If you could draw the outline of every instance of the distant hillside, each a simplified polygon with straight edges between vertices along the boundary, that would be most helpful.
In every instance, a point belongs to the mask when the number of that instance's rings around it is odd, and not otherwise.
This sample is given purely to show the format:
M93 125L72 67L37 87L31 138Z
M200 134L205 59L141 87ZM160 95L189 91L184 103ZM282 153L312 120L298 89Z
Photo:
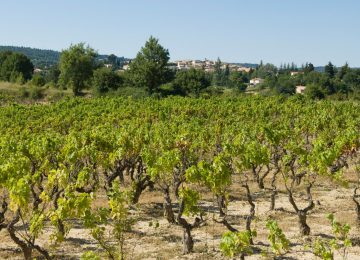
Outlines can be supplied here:
M51 50L47 50L32 48L27 47L5 46L0 46L0 51L9 51L22 53L27 56L31 60L35 67L49 67L57 63L58 63L60 56L60 52Z
M233 64L244 67L251 68L255 69L260 64L248 63L230 63Z
M324 72L325 71L325 67L323 66L318 66L314 67L314 70L318 72Z
M43 68L50 67L58 63L59 61L61 52L56 51L52 50L47 50L27 47L7 46L0 46L0 52L3 51L9 51L22 53L27 56L31 60L35 67L39 68ZM105 55L99 54L97 58L97 60L106 62L107 59L109 55ZM117 57L116 63L120 65L125 61L128 61L129 59L122 57Z

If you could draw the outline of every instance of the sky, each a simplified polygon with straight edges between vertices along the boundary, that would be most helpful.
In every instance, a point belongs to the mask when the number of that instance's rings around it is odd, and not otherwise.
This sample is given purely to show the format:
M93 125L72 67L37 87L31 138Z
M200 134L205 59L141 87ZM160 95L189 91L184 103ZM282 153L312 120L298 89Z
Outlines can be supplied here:
M219 56L222 61L231 62L272 63L278 66L282 63L293 62L299 66L309 61L316 65L324 65L330 61L338 67L347 62L353 67L360 67L360 0L183 0L56 0L0 0L0 45L10 45L59 50L65 49L72 45L83 41L102 54L113 54L130 58L134 57L150 36L158 38L161 45L169 50L171 60L186 59L215 59Z

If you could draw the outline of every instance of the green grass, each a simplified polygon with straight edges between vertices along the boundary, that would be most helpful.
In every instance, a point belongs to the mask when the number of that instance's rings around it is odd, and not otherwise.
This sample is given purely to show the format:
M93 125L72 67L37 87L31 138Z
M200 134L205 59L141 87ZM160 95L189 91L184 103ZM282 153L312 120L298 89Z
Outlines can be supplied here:
M0 104L15 102L25 103L42 102L46 102L57 101L63 98L74 96L70 88L65 90L48 85L41 87L32 86L32 85L28 83L23 85L15 83L5 82L0 82ZM90 91L84 91L84 95L87 96L91 94Z

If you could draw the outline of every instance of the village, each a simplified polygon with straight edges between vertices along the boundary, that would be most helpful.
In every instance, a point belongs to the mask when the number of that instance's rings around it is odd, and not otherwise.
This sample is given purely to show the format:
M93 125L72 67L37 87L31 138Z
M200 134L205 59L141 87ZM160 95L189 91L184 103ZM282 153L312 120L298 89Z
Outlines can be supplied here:
M208 73L214 73L216 69L217 62L220 63L220 69L224 71L228 69L230 73L231 72L240 72L250 74L257 68L252 63L252 66L246 66L240 63L234 63L222 62L218 59L217 61L211 60L205 58L204 60L188 59L176 60L168 63L168 68L169 68L175 71L184 71L192 69L196 69L203 70ZM252 93L258 93L254 92L254 88L259 86L264 83L265 79L258 77L252 77L247 84L248 90ZM295 94L304 94L306 87L307 86L299 85L295 89ZM123 64L122 68L117 71L122 72L130 69L131 60L130 60ZM294 77L304 73L301 71L291 71L289 76ZM105 67L111 68L112 64L105 64Z

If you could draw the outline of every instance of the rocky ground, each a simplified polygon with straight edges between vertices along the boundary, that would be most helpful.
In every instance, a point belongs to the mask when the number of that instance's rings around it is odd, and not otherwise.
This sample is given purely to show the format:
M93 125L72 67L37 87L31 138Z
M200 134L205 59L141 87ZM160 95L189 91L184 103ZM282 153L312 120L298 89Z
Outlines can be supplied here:
M308 246L315 237L329 238L333 237L330 224L326 217L327 213L334 213L338 221L342 223L349 223L351 227L350 235L353 245L349 250L347 259L360 259L360 230L356 222L355 204L351 199L353 190L332 184L315 187L312 195L316 205L308 217L308 223L311 228L311 235L305 239L298 234L297 218L285 192L280 192L277 198L275 211L269 211L269 190L260 190L253 186L253 198L256 205L256 218L251 226L257 231L257 236L254 240L255 246L254 254L245 259L274 259L267 239L268 231L265 226L266 220L270 217L276 219L287 237L291 242L291 248L289 252L276 259L317 259ZM146 192L142 196L139 206L133 210L133 215L136 221L131 232L127 233L125 244L126 249L126 259L142 260L147 259L225 259L222 255L219 248L221 236L227 229L221 224L216 223L211 219L219 217L214 202L210 195L202 200L201 206L206 213L207 221L205 225L193 230L193 236L195 241L194 253L187 255L182 255L182 229L178 226L169 224L163 216L162 203L163 198L160 192ZM87 230L73 221L71 229L65 242L57 247L52 247L51 251L56 259L78 259L87 250L103 253L99 248ZM228 221L241 231L246 227L244 218L249 210L249 206L245 199L243 188L234 184L231 189L230 203L228 209ZM20 249L16 247L7 234L6 230L1 230L0 235L0 259L23 259ZM49 240L50 229L46 229L38 243L50 249ZM305 194L300 187L295 196L301 207L306 205ZM343 259L339 252L335 252L335 259Z

